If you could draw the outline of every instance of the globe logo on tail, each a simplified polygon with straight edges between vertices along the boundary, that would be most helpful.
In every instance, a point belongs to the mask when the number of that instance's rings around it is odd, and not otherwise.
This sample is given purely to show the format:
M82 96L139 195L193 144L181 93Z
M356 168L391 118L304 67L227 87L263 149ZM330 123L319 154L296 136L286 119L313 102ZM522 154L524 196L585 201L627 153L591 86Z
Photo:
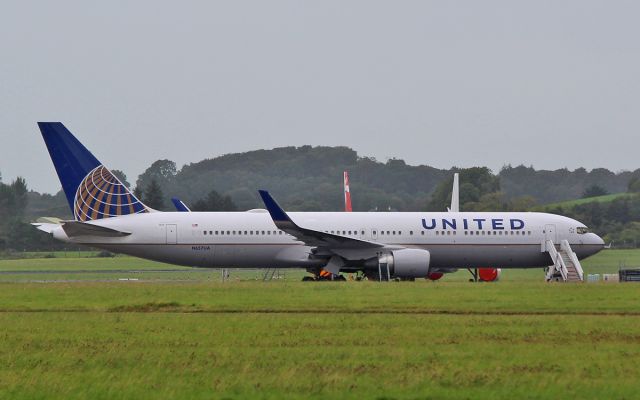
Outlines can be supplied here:
M114 217L124 215L149 212L147 207L138 199L104 166L100 165L90 172L80 184L75 195L74 208L74 216L77 221L86 221Z

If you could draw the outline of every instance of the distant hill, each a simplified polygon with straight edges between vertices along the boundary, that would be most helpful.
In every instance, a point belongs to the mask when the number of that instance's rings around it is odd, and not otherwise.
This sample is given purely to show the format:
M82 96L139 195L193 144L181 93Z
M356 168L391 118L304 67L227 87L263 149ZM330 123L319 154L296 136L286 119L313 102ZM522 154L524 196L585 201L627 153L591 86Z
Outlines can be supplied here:
M291 210L343 210L342 173L348 169L351 179L351 190L355 194L353 202L354 210L367 211L377 209L415 210L424 208L430 194L438 183L449 175L449 171L426 166L408 166L404 161L392 159L384 163L365 157L359 157L355 151L345 147L319 147L304 146L278 148L271 150L261 150L238 154L231 154L186 165L173 176L160 180L161 187L166 195L176 195L191 203L203 197L212 189L230 196L241 210L263 206L257 195L257 189L269 189L282 204ZM149 183L139 179L138 184L144 186Z
M360 211L391 209L404 211L427 210L430 198L439 183L449 178L459 168L440 169L424 165L407 165L403 160L393 159L383 162L361 155L346 147L303 146L299 147L286 147L226 155L186 165L179 169L164 166L163 171L148 170L138 178L137 184L142 187L149 185L151 176L157 178L167 200L172 196L178 196L190 204L202 198L213 189L224 195L229 195L241 210L263 206L257 195L257 189L269 189L282 204L291 210L341 210L343 206L342 191L342 171L349 170L354 209ZM530 195L537 204L551 203L579 198L587 187L597 185L612 193L626 191L628 183L632 176L640 176L640 171L615 173L605 169L595 169L591 171L581 168L571 171L564 169L549 171L522 166L506 166L496 175L499 179L499 189L508 200Z
M499 174L502 191L510 198L522 196L532 196L539 204L543 204L570 200L579 199L588 187L596 185L611 193L626 192L629 181L633 176L640 175L640 169L633 172L626 171L615 173L603 168L599 168L588 171L582 167L572 171L565 169L560 169L552 171L546 170L536 170L531 167L519 166L515 167L507 166L502 169Z

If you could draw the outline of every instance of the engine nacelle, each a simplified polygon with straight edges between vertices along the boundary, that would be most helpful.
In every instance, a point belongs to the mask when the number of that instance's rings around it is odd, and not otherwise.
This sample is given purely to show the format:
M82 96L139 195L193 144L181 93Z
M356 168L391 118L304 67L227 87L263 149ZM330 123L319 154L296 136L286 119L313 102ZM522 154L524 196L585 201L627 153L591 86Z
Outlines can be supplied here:
M501 269L499 268L478 268L478 278L480 281L489 282L495 281L499 280L499 278L501 274Z
M427 279L434 281L438 280L442 278L444 274L443 272L431 272L427 274Z
M381 272L384 276L388 267L390 273L393 277L404 278L424 278L429 274L430 254L428 250L414 249L404 249L394 251L390 254L383 254L378 257L378 261Z

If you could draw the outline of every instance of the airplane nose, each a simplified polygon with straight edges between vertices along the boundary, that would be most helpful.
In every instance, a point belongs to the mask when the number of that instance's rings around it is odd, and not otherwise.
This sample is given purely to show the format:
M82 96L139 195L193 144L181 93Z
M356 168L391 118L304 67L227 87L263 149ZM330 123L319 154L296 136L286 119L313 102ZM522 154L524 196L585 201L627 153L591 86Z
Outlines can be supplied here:
M588 233L588 237L584 238L586 239L583 243L593 251L592 255L604 249L605 245L604 241L601 237L594 233Z
M601 237L594 233L591 233L593 241L593 244L603 247L605 246L605 242L604 241Z
M589 233L584 235L583 239L581 241L582 246L579 246L579 258L581 259L590 256L599 252L604 249L604 239L593 233Z

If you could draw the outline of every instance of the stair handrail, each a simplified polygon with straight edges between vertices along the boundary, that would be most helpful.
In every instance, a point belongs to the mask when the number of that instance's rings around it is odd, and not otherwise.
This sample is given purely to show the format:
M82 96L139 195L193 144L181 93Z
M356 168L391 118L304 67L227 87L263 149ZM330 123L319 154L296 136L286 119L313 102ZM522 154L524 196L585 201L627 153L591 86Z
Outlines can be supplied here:
M556 272L558 269L564 281L568 281L568 270L564 262L564 261L555 247L555 245L552 240L546 240L545 245L547 251L550 255L554 262L553 268ZM550 270L549 276L553 275Z
M576 254L570 246L570 245L567 239L561 241L561 249L565 251L568 255L576 270L580 279L580 281L584 281L584 272L579 261Z

